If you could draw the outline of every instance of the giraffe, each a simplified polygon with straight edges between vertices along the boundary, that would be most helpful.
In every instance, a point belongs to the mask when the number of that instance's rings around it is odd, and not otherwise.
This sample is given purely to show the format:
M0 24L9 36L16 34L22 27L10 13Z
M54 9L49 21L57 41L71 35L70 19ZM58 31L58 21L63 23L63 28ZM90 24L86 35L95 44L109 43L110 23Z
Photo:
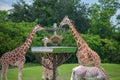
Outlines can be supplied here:
M50 56L46 56L42 57L42 62L41 60L42 66L42 80L53 80L53 60L54 60L52 56L53 55L48 55Z
M60 26L66 25L66 23L69 27L74 37L77 44L78 49L76 55L76 56L78 60L78 62L80 65L87 66L88 63L91 67L92 66L100 67L101 65L101 60L98 54L89 47L85 41L80 35L75 28L74 25L73 25L68 17L69 16L65 16L62 21L61 20Z
M42 65L42 80L52 80L53 78L53 59L51 55L44 55L43 58L42 56L40 61ZM44 47L47 47L47 43L51 43L51 39L47 38L49 37L43 37L45 38L41 40L44 42Z
M100 68L96 67L88 67L80 65L81 66L74 67L72 70L72 72L70 80L73 80L75 78L77 80L109 80L108 76L106 74L105 76L104 70L103 72Z
M25 56L26 53L29 48L31 43L32 43L32 39L36 31L39 31L44 29L44 28L38 25L36 25L32 30L31 32L23 44L20 46L11 51L5 53L5 55L4 53L0 59L1 64L2 66L1 80L2 80L2 79L4 76L6 80L8 80L7 76L7 72L9 64L10 65L19 67L18 68L18 80L22 80L21 76L22 78L22 71L25 61L26 61Z

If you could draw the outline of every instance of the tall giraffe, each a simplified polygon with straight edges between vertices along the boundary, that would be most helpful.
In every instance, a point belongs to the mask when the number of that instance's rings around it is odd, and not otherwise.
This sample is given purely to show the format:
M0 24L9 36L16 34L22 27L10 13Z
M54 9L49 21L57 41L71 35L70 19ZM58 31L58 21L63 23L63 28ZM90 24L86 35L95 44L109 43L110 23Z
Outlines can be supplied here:
M5 55L4 53L0 59L1 65L2 63L2 67L1 80L2 80L3 76L5 76L5 79L8 80L7 78L7 74L8 66L11 65L19 67L18 68L18 80L22 80L21 75L22 77L22 71L26 58L25 60L25 55L30 46L31 42L32 44L32 39L36 31L39 31L45 29L41 27L42 26L36 25L32 30L31 32L23 44L20 46L11 51L5 53Z
M87 64L91 64L89 65L94 66L100 67L101 65L101 60L98 54L89 47L85 41L80 35L75 28L74 25L73 25L68 17L69 16L65 16L62 21L61 20L60 26L66 25L67 24L71 30L77 44L78 49L77 52L76 57L77 55L78 63L82 65L87 66Z

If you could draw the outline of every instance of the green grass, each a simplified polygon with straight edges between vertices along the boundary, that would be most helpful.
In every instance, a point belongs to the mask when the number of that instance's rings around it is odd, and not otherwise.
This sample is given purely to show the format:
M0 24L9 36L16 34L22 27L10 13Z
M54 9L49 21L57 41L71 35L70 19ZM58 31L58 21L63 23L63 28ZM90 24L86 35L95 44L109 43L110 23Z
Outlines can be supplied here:
M53 53L75 53L77 49L77 47L68 47L64 48L54 48Z
M23 80L41 80L42 70L41 71L41 66L40 66L37 64L26 64L23 70ZM102 66L108 74L110 78L110 80L120 80L120 64L102 64ZM77 66L79 64L63 64L62 66L58 67L58 80L70 80L71 72L73 67ZM11 80L17 80L17 73L18 73L17 69L9 69L8 74L8 79Z

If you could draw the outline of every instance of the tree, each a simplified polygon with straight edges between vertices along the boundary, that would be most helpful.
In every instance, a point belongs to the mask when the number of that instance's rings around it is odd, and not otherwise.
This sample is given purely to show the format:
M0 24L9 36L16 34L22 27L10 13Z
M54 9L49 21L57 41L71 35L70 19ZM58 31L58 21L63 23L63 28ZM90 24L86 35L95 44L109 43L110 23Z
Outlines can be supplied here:
M108 38L112 38L113 31L114 27L112 25L110 20L113 15L114 15L117 10L118 8L119 10L120 2L119 4L118 0L99 0L99 4L95 4L91 6L91 17L90 15L91 23L91 29L89 29L89 33L101 35L100 36L103 38L107 37Z
M113 26L115 27L113 38L118 41L120 41L120 15L118 15L116 19L118 20L116 20L117 24Z
M0 20L2 21L6 21L7 19L7 11L0 11Z
M14 9L9 10L9 13L8 18L13 21L15 22L19 22L24 21L29 22L27 21L32 22L33 21L32 14L30 11L30 6L27 4L26 4L24 0L20 0L20 1L14 4L13 5Z
M23 0L19 0L21 1L13 5L14 8L11 11L9 15L9 19L10 19L15 22L27 21L30 22L35 21L37 19L39 24L40 24L44 26L49 26L53 25L54 22L58 23L62 20L65 15L68 15L75 25L78 31L80 31L82 33L86 33L89 27L89 23L88 14L89 11L87 10L88 8L89 7L85 4L80 2L80 0L34 0L32 5L27 5Z
M117 26L116 27L120 28L120 14L119 14L116 19L117 19ZM120 32L119 28L118 31L119 32Z

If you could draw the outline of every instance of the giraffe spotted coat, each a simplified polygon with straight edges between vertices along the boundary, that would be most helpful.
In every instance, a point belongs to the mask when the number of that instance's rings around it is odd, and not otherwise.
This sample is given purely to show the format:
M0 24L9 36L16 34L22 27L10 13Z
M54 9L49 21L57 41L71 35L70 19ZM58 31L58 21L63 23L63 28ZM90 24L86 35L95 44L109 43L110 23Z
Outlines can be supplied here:
M101 60L98 54L90 48L84 40L77 31L74 26L71 22L69 18L67 17L69 16L65 16L62 21L61 20L60 26L66 25L66 23L69 27L74 37L77 44L78 49L77 52L76 57L77 55L78 63L81 65L87 66L85 65L90 64L92 66L96 66L100 67L101 65Z
M36 31L42 30L45 28L40 27L42 26L36 25L32 30L31 32L24 43L20 46L11 51L5 53L1 56L0 61L2 66L1 79L2 80L4 76L6 80L8 80L7 77L7 72L9 64L10 65L19 67L18 68L18 80L22 80L21 76L22 78L22 71L26 58L25 60L25 55L27 51L28 50L30 45L32 42L33 35L34 35Z

